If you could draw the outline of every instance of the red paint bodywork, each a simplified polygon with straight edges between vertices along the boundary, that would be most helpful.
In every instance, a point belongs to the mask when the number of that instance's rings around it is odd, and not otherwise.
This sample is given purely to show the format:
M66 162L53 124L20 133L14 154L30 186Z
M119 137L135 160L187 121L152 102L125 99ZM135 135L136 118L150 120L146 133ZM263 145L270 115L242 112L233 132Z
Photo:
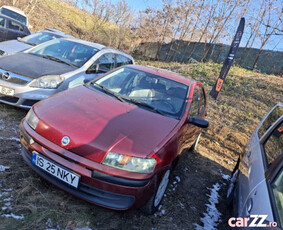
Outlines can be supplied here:
M201 83L183 77L170 72L152 68L131 65L127 67L138 69L180 82L189 86L186 108L181 121L158 114L118 100L99 91L90 89L85 86L81 86L62 92L34 105L33 110L40 120L35 131L23 120L20 127L34 140L33 144L22 143L29 152L36 151L52 160L81 175L82 182L103 190L121 194L134 195L137 199L131 208L140 206L146 203L153 194L166 170L183 149L193 144L201 129L187 122L194 89L198 86L203 87ZM150 174L129 172L101 164L108 151L134 156L146 158L154 157L157 161L154 172ZM136 180L150 180L146 186L137 188L118 185L91 178L92 170L121 178ZM70 137L70 143L66 146L61 145L61 141L64 136ZM206 106L200 117L204 116L206 112Z

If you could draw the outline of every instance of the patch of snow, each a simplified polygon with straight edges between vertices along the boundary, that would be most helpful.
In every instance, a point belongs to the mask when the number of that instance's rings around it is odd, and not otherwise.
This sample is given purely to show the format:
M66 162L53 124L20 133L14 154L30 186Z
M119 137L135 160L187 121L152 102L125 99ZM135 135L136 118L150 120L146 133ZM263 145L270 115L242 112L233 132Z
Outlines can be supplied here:
M4 192L0 193L0 198L3 196L8 195L8 192Z
M45 224L46 224L48 228L51 228L53 225L52 220L49 218L48 218Z
M218 170L224 180L230 180L230 178L231 180L230 175L223 174L222 170L220 169Z
M12 213L10 214L2 214L1 216L8 218L21 219L25 218L24 217L23 214L19 216Z
M0 165L0 172L4 172L5 170L10 168L10 167L2 165Z
M9 141L15 141L20 142L20 139L16 137L10 137L6 138L4 137L0 137L0 140Z
M230 175L227 175L223 174L221 175L224 180L230 180Z
M193 224L196 226L196 230L216 230L215 226L216 227L220 221L220 219L221 213L217 210L216 205L217 203L218 205L218 200L219 196L218 192L221 188L221 186L219 183L215 183L212 188L208 188L208 189L210 192L211 193L206 195L209 197L209 204L206 204L207 208L205 213L203 213L204 217L200 219L204 226L203 227L195 223Z
M163 214L164 216L166 212L163 208L161 211L162 216Z
M181 180L179 176L176 176L177 181L178 183L182 181Z
M178 182L175 181L173 181L173 185L174 185Z
M11 206L11 204L12 203L8 202L4 204L6 207Z
M13 188L7 188L9 189L6 188L2 189L6 192L8 192L13 191Z
M180 206L183 210L185 208L184 204L183 204L179 201Z
M7 202L11 201L12 197L8 197L10 198L6 198L2 201Z

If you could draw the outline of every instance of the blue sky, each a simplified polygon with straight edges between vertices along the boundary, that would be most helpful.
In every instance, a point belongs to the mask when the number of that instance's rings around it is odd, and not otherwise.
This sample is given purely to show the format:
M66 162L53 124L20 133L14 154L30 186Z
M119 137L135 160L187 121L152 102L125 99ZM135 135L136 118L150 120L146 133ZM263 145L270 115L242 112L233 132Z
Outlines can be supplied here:
M147 8L161 8L162 6L162 0L126 0L126 1L132 9L133 10L137 12L140 11L144 10ZM268 42L265 46L264 49L266 49L273 50L276 45L276 51L283 51L283 35L273 35L275 36L271 36ZM247 26L240 45L240 46L244 46L246 44L245 40L249 37L249 32ZM251 6L253 6L258 5L256 0L252 0L251 2ZM232 40L232 38L228 38L226 42L224 43L230 44ZM246 26L249 22L249 19L250 18L246 17ZM114 3L120 1L118 0L111 0L113 4ZM237 22L234 26L236 31L238 24ZM280 0L277 2L279 5L278 7L282 7L282 5L280 6ZM231 33L231 37L235 35L234 34L232 35Z

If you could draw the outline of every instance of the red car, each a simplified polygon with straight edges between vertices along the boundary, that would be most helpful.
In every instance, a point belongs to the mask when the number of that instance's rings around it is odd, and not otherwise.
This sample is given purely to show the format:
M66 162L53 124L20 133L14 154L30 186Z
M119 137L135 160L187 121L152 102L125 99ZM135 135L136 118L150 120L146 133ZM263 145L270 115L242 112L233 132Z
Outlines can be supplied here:
M202 84L198 82L164 70L134 65L128 65L114 70L85 85L64 91L34 105L20 125L20 134L23 158L38 174L62 189L89 202L108 208L118 210L126 210L142 206L147 213L154 213L160 204L168 183L170 174L182 150L196 145L202 128L206 128L209 122L203 119L207 111L206 98L206 93Z

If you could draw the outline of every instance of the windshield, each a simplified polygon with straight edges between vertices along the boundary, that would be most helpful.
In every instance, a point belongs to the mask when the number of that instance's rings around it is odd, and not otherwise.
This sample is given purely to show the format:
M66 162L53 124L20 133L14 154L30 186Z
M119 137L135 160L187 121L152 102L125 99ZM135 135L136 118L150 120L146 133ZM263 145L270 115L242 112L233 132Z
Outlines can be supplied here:
M126 101L137 105L142 108L151 110L176 119L180 119L183 115L188 88L189 87L181 83L163 77L139 70L127 67L125 67L104 76L90 84L94 87L106 89L122 99Z
M10 10L5 8L1 8L0 11L3 14L15 19L25 25L27 24L27 20L25 16L22 15Z
M26 43L33 45L37 45L50 40L57 38L61 38L62 36L63 35L58 35L53 33L45 32L38 32L27 36L20 39L19 40Z
M79 67L83 66L92 56L98 52L98 49L97 49L93 47L69 40L54 39L52 40L37 46L30 50L28 53L37 55L51 59L57 61L61 61Z

